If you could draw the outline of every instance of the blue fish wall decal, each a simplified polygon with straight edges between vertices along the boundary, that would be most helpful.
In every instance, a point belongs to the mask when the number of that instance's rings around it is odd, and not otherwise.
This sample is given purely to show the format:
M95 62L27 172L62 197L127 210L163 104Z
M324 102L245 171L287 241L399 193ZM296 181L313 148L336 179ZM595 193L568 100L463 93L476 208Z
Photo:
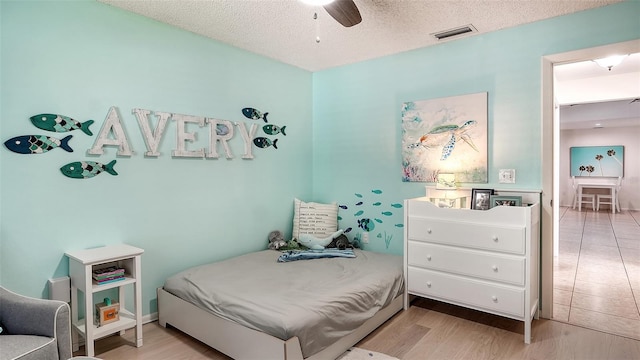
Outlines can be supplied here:
M263 137L258 137L253 139L254 144L259 147L262 148L266 148L273 145L274 148L277 149L277 143L278 139L276 139L272 142L270 139Z
M60 140L56 138L43 135L24 135L12 138L6 141L4 144L8 149L14 152L22 154L41 154L53 149L59 147L68 152L73 152L73 149L69 146L68 141L72 138L72 134Z
M103 172L106 172L114 176L119 174L114 170L114 166L117 160L113 160L105 165L97 162L89 161L82 161L72 162L60 168L61 172L66 176L72 178L80 179L84 179L91 178Z
M262 113L258 110L253 108L244 108L243 107L242 112L245 117L250 119L255 120L263 119L265 123L268 122L267 118L268 112Z
M82 130L87 135L91 136L94 134L90 131L89 126L94 123L94 120L89 120L83 123L66 116L54 114L43 113L43 114L34 115L30 119L33 125L43 130L55 132L66 132L78 129Z

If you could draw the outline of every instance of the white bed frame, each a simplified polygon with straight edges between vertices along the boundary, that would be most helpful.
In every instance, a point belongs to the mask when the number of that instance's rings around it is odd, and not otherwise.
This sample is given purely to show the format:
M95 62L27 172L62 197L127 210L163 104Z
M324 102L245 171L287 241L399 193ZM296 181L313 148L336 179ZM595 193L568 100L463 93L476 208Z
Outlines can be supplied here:
M203 342L221 352L235 359L250 360L276 359L287 360L304 360L298 337L293 337L287 340L283 340L214 315L191 304L166 291L162 288L157 288L159 324L165 328L168 324ZM370 333L402 309L404 304L403 295L399 295L386 307L382 309L373 317L347 336L342 338L320 352L305 359L309 360L318 360L335 359Z

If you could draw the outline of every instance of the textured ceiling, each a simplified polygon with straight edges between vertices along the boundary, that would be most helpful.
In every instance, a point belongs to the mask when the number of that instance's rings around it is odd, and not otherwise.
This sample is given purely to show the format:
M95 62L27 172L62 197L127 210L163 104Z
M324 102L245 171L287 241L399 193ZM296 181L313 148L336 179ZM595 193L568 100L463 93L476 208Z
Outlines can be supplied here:
M342 27L321 8L306 5L296 0L97 0L141 15L310 71L317 71L441 43L431 34L470 24L478 31L443 41L467 37L615 3L623 0L354 0L362 15L363 22L351 28ZM610 119L613 126L638 126L640 102L610 100L639 97L638 80L640 73L640 54L635 54L611 72L598 68L591 61L566 65L556 68L556 91L561 104L582 104L597 102L601 106L616 107L605 113L601 112L602 120ZM567 107L561 120L563 128L584 128L593 126L590 117L584 117L583 109L594 110L588 107ZM620 94L619 90L630 85L633 91ZM312 19L317 11L319 20ZM316 36L320 36L320 42L316 44Z
M488 32L615 3L622 0L395 0L354 0L360 11L363 19L362 23L350 28L342 27L321 8L309 6L295 0L97 0L103 3L115 6L267 57L311 71L316 71L437 44L439 42L430 34L470 24L478 31L457 38ZM313 19L314 12L318 12L318 20ZM316 36L320 36L320 43L315 43Z

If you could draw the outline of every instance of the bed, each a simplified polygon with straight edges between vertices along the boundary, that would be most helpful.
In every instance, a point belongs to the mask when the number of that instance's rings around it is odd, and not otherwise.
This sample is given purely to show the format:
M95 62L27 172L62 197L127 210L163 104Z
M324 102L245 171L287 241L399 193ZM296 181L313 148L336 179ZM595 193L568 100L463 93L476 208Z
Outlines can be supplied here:
M235 359L280 359L284 360L321 359L334 359L402 309L404 286L402 257L355 249L355 258L326 258L285 262L277 262L282 253L271 250L260 251L217 262L188 269L166 279L164 286L158 289L159 324L165 327L169 324L225 354Z

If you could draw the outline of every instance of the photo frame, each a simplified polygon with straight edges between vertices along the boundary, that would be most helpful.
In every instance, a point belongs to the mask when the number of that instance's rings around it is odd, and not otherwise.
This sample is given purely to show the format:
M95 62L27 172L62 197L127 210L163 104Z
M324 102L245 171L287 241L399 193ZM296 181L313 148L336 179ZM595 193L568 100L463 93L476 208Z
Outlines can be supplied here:
M490 196L490 207L492 208L498 206L521 206L522 201L522 197L520 196L507 196L494 195Z
M471 209L476 210L486 210L490 209L490 198L494 193L494 189L479 189L473 188L472 190L471 205Z

